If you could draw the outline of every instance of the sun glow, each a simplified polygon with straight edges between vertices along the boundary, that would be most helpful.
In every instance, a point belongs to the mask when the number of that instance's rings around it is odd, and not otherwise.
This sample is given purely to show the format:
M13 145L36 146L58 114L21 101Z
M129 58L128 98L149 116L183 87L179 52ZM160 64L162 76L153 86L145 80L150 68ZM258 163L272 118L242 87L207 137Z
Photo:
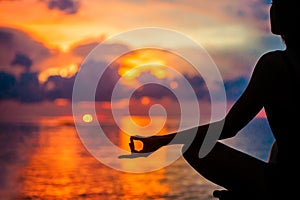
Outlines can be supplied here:
M136 52L126 55L121 59L119 63L120 65L118 72L120 76L124 76L125 79L131 80L137 78L141 73L146 72L151 72L149 73L159 79L162 79L166 77L166 72L164 68L166 65L166 61L159 57L155 55L156 53L152 51L146 50L147 51Z
M48 78L50 76L58 75L64 78L68 78L73 76L77 71L78 70L78 66L74 64L71 64L65 67L59 67L49 68L45 70L40 73L38 78L40 82L45 82Z

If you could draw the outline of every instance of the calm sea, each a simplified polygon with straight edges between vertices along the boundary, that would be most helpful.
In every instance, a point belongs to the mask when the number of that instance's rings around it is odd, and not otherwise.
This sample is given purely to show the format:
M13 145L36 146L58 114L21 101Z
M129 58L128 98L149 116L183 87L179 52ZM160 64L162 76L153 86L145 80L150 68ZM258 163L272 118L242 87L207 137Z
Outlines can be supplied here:
M80 199L84 200L115 199L125 200L176 199L190 199L205 200L214 199L212 196L213 189L221 188L206 180L198 174L181 158L166 167L152 172L144 173L128 173L113 169L100 162L89 153L83 145L71 120L61 117L47 118L34 123L1 123L0 128L0 200L29 199L38 199L49 200L56 199L69 200ZM263 159L267 159L267 151L272 142L272 138L266 136L263 148L258 151L253 151L255 155ZM114 125L105 124L108 132L115 133L119 131ZM248 139L235 142L241 146L245 145ZM260 122L260 130L263 129Z

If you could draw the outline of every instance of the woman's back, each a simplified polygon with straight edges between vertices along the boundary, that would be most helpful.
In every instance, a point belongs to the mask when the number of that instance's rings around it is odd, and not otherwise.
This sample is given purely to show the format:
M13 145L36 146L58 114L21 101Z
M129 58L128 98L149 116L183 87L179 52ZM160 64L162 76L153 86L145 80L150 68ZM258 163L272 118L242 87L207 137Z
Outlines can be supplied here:
M278 146L278 162L287 167L294 163L295 157L300 153L297 145L300 132L298 128L300 120L300 100L299 96L300 86L300 64L299 60L300 56L289 50L283 51L276 51L268 53L265 57L265 68L263 71L263 82L265 93L264 106L270 126L272 130Z

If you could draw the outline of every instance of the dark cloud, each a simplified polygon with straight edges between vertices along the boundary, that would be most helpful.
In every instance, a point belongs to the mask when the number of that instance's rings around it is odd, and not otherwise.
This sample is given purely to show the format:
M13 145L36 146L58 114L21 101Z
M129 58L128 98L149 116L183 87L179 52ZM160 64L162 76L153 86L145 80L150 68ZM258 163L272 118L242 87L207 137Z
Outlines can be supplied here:
M74 53L76 55L84 57L88 55L92 50L93 49L100 43L96 42L90 42L92 43L83 44L76 46L71 50L73 54Z
M35 102L44 100L48 100L52 101L58 98L64 98L72 100L72 95L74 83L76 77L76 73L73 77L65 78L58 76L50 76L46 82L42 84L40 84L37 77L37 73L32 73L28 72L22 73L19 80L12 75L0 71L0 99L17 99L23 102ZM117 66L113 66L106 69L97 84L95 96L95 101L111 101L112 93L116 84L120 78ZM139 99L146 96L156 99L168 98L170 99L177 100L174 91L163 86L168 84L169 80L165 79L159 79L156 84L146 84L136 89L132 97L134 99ZM246 77L239 77L235 79L226 81L225 80L224 85L228 101L233 101L237 100L244 90L248 81ZM196 76L185 76L187 80L195 92L196 95L199 100L210 101L210 94L202 77ZM86 74L81 74L80 79L82 89L80 89L82 94L78 100L91 100L86 98L88 98L89 94L85 94L94 82L99 79L98 74L92 73L88 73ZM189 99L186 89L182 87L182 80L176 78L172 81L176 81L178 84L176 94ZM117 98L123 98L128 96L128 86L122 84ZM97 67L101 67L100 62L89 63L90 66ZM147 74L148 76L152 76L152 79L156 79L154 76Z
M177 83L177 89L171 89L167 87L170 83L170 80L166 79L159 79L149 73L144 72L135 80L138 82L143 82L147 80L153 83L149 84L145 84L138 88L135 88L132 98L135 99L139 99L146 96L156 99L168 98L175 100L177 99L176 95L179 95L180 97L189 99L193 97L192 95L196 94L196 97L200 100L210 101L209 91L206 86L205 82L202 77L196 76L192 76L184 75L185 79L175 77L172 81ZM108 68L103 74L99 82L96 94L96 100L101 101L110 101L111 99L112 93L116 84L120 78L120 76L118 73L118 66L114 66ZM128 96L129 88L125 85L121 85L115 98L120 99ZM185 87L184 81L188 81L195 93L190 94ZM91 78L83 78L87 86L90 85ZM91 74L90 77L91 77L95 74Z
M38 81L38 72L40 68L35 64L53 55L44 45L34 40L25 33L18 30L7 28L0 28L0 75L1 90L0 99L12 98L17 99L23 102L33 102L45 100L53 100L60 98L72 99L72 92L76 74L72 77L68 78L64 78L59 76L50 76L44 84ZM100 49L95 49L94 56L81 67L88 67L86 74L82 74L82 83L83 98L85 98L84 91L92 85L100 76L98 68L104 69L120 52L125 52L130 50L127 45L114 43L116 44L108 44ZM120 78L118 72L119 66L115 63L108 67L98 82L98 86L96 94L96 101L110 101L113 89ZM142 87L134 93L133 98L139 99L143 96L148 96L159 99L164 97L176 99L172 91L158 84L151 84ZM196 94L198 99L209 101L210 97L205 82L202 77L198 76L185 75L186 80L190 83ZM237 99L244 89L247 82L247 78L239 78L225 82L225 87L229 100ZM75 46L71 51L72 54L83 57L88 55L89 52L97 46L98 42L89 42L91 43L82 44ZM187 91L183 88L183 80L176 78L172 81L176 81L178 85L177 94L190 98L186 94ZM245 58L239 58L234 64L230 63L228 65L238 66L245 62ZM14 73L17 69L22 69L17 67L10 67L17 65L24 66L26 70L20 71L18 75ZM169 79L161 79L154 82L169 84ZM128 94L128 86L123 86L121 93ZM156 79L156 77L152 76L147 78ZM152 74L144 73L150 76Z
M48 79L41 87L43 91L43 99L50 100L50 101L54 100L58 98L63 98L71 100L72 98L72 92L75 78L76 74L75 76L68 78L64 78L60 76L50 76Z
M14 60L11 63L11 65L19 65L24 66L28 71L29 69L30 68L32 64L32 60L27 56L21 53L16 53Z
M47 1L48 5L48 8L51 9L57 9L62 11L68 14L74 14L78 11L80 4L78 0L49 0Z
M120 76L118 73L118 68L116 67L110 67L108 68L107 68L103 74L103 75L99 81L97 88L96 96L96 100L99 101L110 101L111 99L112 93L115 86L117 82L120 78ZM124 92L126 91L126 87L124 87L122 91Z
M38 82L37 73L33 73L29 72L22 73L19 79L17 79L12 75L4 72L0 72L0 100L7 99L13 99L18 100L21 102L38 102L46 100L48 101L52 101L59 98L63 98L67 99L72 100L72 93L75 77L75 76L68 78L64 78L60 76L50 76L46 82L42 84Z
M21 76L16 89L17 97L21 102L38 102L44 99L42 98L43 93L41 88L37 77L37 73L33 73L28 72L21 74Z
M0 28L0 71L3 76L0 83L9 81L12 77L15 80L13 89L2 83L0 99L5 99L9 98L13 99L17 99L23 102L33 102L45 100L54 100L58 98L66 98L71 100L74 82L76 74L72 77L68 78L64 78L58 75L48 77L45 83L40 83L38 80L38 73L44 69L43 61L52 57L55 59L54 55L59 55L59 52L54 51L47 48L42 44L34 40L25 33L16 29L6 28ZM94 72L100 71L96 68L106 68L119 52L123 52L129 50L127 46L122 44L108 44L100 51L96 52L96 56L89 60L84 66L91 68L87 73L83 75L84 88L81 90L84 91L93 83L90 81L98 80L100 75ZM107 69L99 82L101 85L96 95L98 101L105 101L110 99L112 90L117 81L120 77L118 73L118 67L114 66ZM72 49L70 53L76 56L85 57L99 42L92 42L90 43L77 45ZM13 66L24 66L22 67L11 67Z
M12 28L0 27L0 70L9 73L13 74L18 77L24 70L17 69L10 66L13 65L20 65L25 66L25 69L29 69L29 66L32 71L40 71L42 66L35 64L51 56L51 51L45 46L41 43L35 40L26 33L22 31Z
M26 72L22 73L19 79L17 79L12 75L4 72L0 72L0 100L7 99L15 99L20 101L21 102L38 102L43 100L43 91L37 77L37 73Z
M176 99L176 96L167 88L163 86L158 84L155 84L151 83L153 84L148 84L141 87L133 94L133 98L138 99L143 98L141 97L147 96L152 98L159 99L166 97L168 97L172 99Z
M206 100L210 100L209 92L205 82L203 78L200 76L188 76L187 79L188 81L191 85L195 92L198 99Z
M0 99L7 99L15 97L15 92L17 81L15 77L13 75L5 73L6 72L0 72Z
M247 83L248 83L248 79L244 77L239 77L237 78L232 80L228 80L224 82L225 91L226 91L227 100L232 101L236 101L240 96L246 87Z
M0 44L8 48L9 48L9 47L12 43L13 38L13 34L9 32L1 31L1 28L0 31Z

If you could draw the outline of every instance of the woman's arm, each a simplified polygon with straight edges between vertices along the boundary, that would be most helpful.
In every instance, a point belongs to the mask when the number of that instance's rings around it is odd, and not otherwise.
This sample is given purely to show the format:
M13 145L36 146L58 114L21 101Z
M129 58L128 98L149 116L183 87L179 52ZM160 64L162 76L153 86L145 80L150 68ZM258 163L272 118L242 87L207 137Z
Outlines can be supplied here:
M263 108L265 99L266 91L265 89L266 85L267 76L265 75L265 71L267 63L268 57L268 53L260 58L255 67L253 72L249 83L245 90L240 97L234 104L226 116L224 120L224 125L220 139L230 138L234 136L254 118L259 112Z
M172 143L179 143L184 140L183 138L187 137L187 134L193 131L198 128L197 133L196 140L200 140L199 143L202 143L202 141L205 137L207 131L210 126L222 127L223 126L221 134L219 139L224 139L229 138L234 136L255 117L262 108L263 108L265 96L265 85L266 78L264 70L269 56L266 54L259 59L255 67L248 85L245 90L240 97L234 104L226 116L223 120L219 121L193 128L169 135L164 138L165 142L169 139L170 140L176 136L176 141L172 141ZM180 136L177 135L180 134Z
M194 130L197 129L196 137L194 139L194 143L201 145L206 135L207 131L210 126L223 126L220 138L218 139L223 139L232 137L236 135L242 128L252 120L263 107L264 103L265 93L265 83L264 66L266 65L266 61L265 56L262 56L257 63L255 67L249 83L247 87L243 93L240 97L232 107L226 116L223 120L200 126L174 133L162 136L155 136L143 138L144 137L132 136L131 139L131 143L130 147L132 152L137 153L141 153L152 152L163 146L170 144L185 144L185 141L190 141L188 138L193 134L189 134L196 131ZM138 152L134 150L133 140L141 140L144 144L143 150Z

